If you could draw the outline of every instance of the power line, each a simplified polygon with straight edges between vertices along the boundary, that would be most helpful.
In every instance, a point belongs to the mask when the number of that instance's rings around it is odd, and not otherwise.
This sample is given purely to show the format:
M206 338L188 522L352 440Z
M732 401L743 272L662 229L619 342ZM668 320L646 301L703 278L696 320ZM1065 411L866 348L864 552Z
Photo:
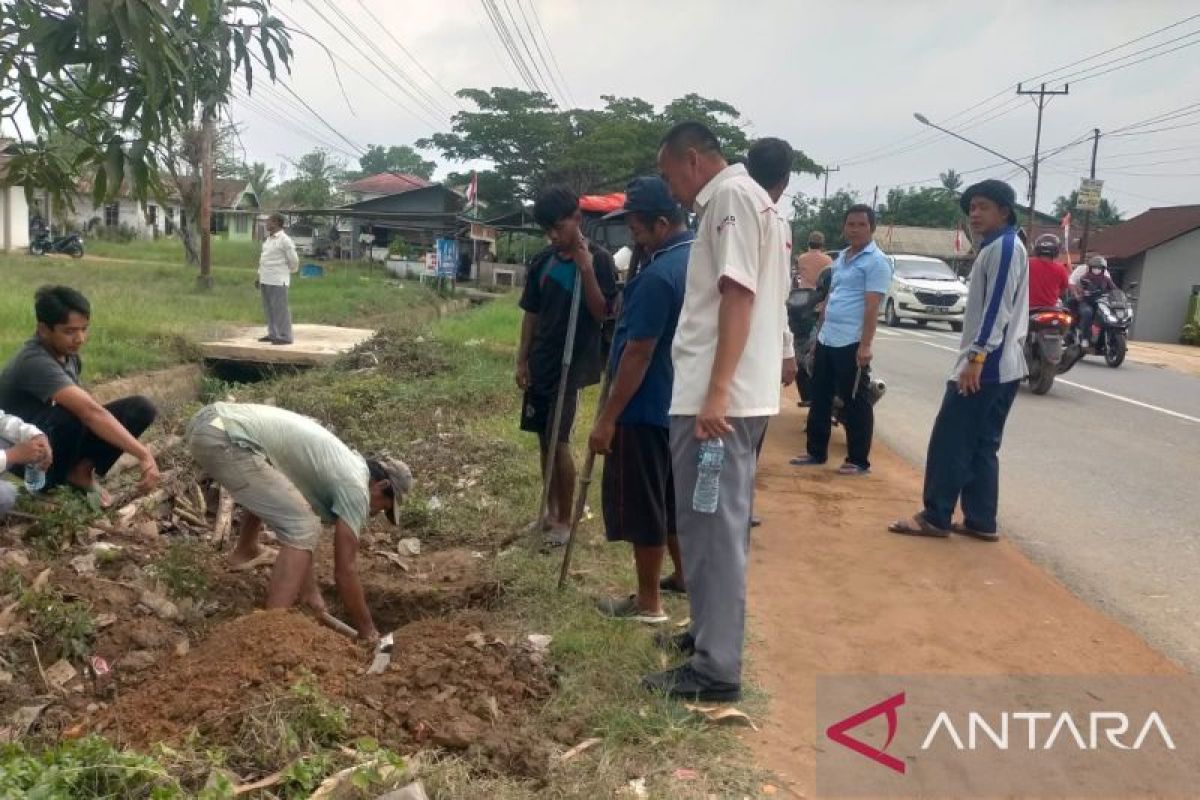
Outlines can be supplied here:
M543 92L521 55L520 51L513 40L507 26L504 22L494 0L480 0L492 26L505 49L512 63L528 88L535 92Z
M548 60L530 23L521 0L514 0L523 22L543 67L545 68L545 75L548 76L559 96L565 102L570 103L566 92L553 73ZM547 40L547 50L550 44Z
M364 80L370 82L373 90L397 105L406 112L410 114L432 130L437 131L440 126L413 109L406 101L389 92L385 88L378 85L377 81L344 57L322 44L331 60L340 63L349 70ZM288 29L297 31L315 40L317 39L293 20L288 20L278 9L276 13L288 23Z
M522 35L518 24L509 4L509 0L500 0L508 17L512 24L511 28L525 53L532 68L533 72L537 75L539 82L548 95L551 91L550 84L542 73L542 71L529 46L528 40Z
M521 83L521 77L515 74L511 65L494 41L494 31L490 34L484 24L486 13L481 4L474 6L476 23L497 60L503 68L507 76L512 80L514 85Z
M550 55L554 68L562 82L563 87L567 89L568 101L574 106L575 102L560 65L551 41L547 35L543 27L538 9L534 0L528 0L533 17L539 31L543 39L546 43L546 48Z
M1140 64L1146 61L1161 57L1195 45L1200 44L1200 37L1171 49L1151 54L1139 59L1098 72L1090 74L1074 80L1075 83L1080 83L1109 74L1113 72ZM1200 29L1199 31L1193 33L1200 33Z
M383 30L400 49L429 79L433 84L449 97L462 109L462 104L458 97L437 80L391 31L390 27L379 20L366 4L364 0L358 0L359 4L379 28Z
M450 117L449 110L422 86L410 77L405 70L401 67L378 45L370 34L364 31L341 9L330 0L325 0L325 4L333 14L337 16L344 24L369 47L379 59L405 81L415 92L421 96L423 106L435 114L444 117ZM310 6L314 6L312 0L307 0Z
M443 115L433 108L426 102L417 97L410 89L399 82L396 77L377 63L371 62L375 69L399 89L426 113L432 114L431 118L423 118L424 122L434 128L438 128L440 123L431 120ZM358 48L360 44L351 39L341 27L328 19L312 0L304 0L307 4L320 19L348 44L353 48ZM367 40L369 46L371 41Z

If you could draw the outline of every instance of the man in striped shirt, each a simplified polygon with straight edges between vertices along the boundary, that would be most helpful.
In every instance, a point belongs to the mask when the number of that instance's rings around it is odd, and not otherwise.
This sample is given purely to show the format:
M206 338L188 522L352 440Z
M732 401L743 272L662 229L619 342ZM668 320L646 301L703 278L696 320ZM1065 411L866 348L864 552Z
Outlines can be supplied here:
M999 477L998 453L1006 420L1026 369L1023 348L1028 326L1029 273L1027 255L1016 228L1015 193L1009 185L997 180L985 180L966 189L959 200L973 232L980 238L979 252L971 271L962 343L929 443L924 484L924 509L911 518L896 522L889 528L894 533L945 538L952 531L986 541L998 541L997 520ZM951 517L961 499L964 523L954 526Z

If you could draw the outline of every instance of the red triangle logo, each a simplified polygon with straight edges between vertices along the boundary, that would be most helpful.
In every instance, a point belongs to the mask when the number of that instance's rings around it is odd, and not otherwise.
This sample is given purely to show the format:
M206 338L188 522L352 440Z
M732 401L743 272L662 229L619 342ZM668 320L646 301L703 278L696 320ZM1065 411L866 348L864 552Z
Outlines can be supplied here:
M884 752L892 742L898 730L898 720L897 709L905 703L905 693L901 692L875 705L865 709L830 726L825 733L830 739L900 774L906 774L906 763ZM847 732L880 715L886 715L888 727L888 737L882 749L876 748L848 735Z

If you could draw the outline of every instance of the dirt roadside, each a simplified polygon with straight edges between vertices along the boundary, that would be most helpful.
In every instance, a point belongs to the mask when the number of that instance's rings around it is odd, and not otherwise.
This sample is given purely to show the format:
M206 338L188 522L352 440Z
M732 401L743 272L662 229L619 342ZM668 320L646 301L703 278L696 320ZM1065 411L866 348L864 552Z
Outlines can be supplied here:
M1130 342L1128 349L1129 359L1146 365L1170 369L1187 374L1200 377L1200 347L1189 346L1180 344L1158 343Z
M814 797L816 748L815 679L818 674L1175 674L1184 670L1146 644L1130 630L1088 606L1032 563L1012 543L987 544L957 536L947 540L910 539L886 533L886 523L918 509L922 474L876 441L872 476L842 479L829 470L801 471L786 462L803 448L804 413L786 399L784 414L772 421L760 462L756 509L765 522L752 536L748 586L750 622L749 664L754 681L770 696L769 707L760 732L746 737L760 765L780 775L791 796ZM841 435L836 434L830 462L839 464L843 456Z

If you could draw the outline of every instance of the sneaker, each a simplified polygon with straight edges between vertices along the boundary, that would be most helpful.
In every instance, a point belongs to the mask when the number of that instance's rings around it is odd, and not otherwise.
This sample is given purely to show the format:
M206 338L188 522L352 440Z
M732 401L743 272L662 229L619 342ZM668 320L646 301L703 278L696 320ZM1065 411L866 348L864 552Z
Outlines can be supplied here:
M674 635L668 631L660 631L654 635L654 645L661 650L680 653L690 657L695 651L695 639L689 630Z
M597 607L602 615L616 619L630 620L652 625L662 624L669 621L669 617L661 610L654 612L648 612L639 608L636 601L636 595L630 595L626 597L619 597L603 598L597 601Z
M750 528L756 528L762 526L762 519L756 516L751 516L750 521Z
M271 336L258 337L257 341L264 343L269 343L274 341Z
M825 464L825 460L821 459L819 460L810 455L802 455L794 458L789 461L789 464L795 466L819 466Z
M1090 349L1090 343L1088 339L1080 339L1080 346L1084 349Z
M642 680L642 687L648 690L665 694L668 698L704 702L724 703L735 702L741 699L740 685L711 680L698 673L688 663L679 667L663 672L647 675Z
M837 474L845 476L858 476L870 474L870 469L850 462L845 462L837 469Z

